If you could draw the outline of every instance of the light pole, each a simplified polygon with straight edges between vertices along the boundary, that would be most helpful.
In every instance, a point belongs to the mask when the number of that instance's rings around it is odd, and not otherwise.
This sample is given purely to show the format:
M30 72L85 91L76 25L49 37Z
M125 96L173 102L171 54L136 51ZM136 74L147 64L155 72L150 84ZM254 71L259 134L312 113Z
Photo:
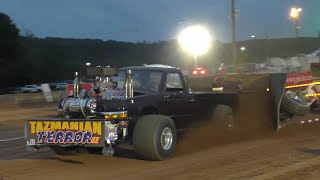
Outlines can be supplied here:
M85 67L84 71L85 71L83 75L87 80L89 76L88 75L88 69L90 68L91 64L91 62L87 62L85 63Z
M299 37L299 31L300 27L298 22L300 15L301 10L302 12L302 8L298 8L294 7L295 8L291 8L290 13L290 15L294 22L294 25L296 37Z
M236 64L237 62L237 50L236 33L236 21L235 23L236 19L234 18L236 18L235 1L236 0L231 0L231 10L232 26L232 54L233 64Z
M195 25L185 28L178 36L178 41L183 50L193 56L194 60L194 66L197 67L198 65L198 57L204 54L208 51L212 44L212 38L210 34L203 26L199 25Z

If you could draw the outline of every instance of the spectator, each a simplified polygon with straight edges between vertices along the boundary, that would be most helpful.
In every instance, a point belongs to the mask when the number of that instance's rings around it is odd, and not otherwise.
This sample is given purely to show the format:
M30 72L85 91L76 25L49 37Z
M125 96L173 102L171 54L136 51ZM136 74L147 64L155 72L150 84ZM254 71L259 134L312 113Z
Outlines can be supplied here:
M218 70L220 74L226 74L227 73L226 66L225 68L224 63L221 63L221 64Z

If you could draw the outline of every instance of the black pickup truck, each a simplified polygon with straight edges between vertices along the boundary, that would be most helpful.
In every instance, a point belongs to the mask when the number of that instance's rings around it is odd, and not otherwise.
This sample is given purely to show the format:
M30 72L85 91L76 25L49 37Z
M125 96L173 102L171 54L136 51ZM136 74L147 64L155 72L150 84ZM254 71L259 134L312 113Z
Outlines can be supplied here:
M113 155L115 146L122 143L131 144L134 150L146 159L155 160L164 160L170 158L175 151L177 139L177 131L192 126L198 122L211 122L222 132L226 133L232 131L234 127L235 116L237 112L239 100L238 93L232 92L212 92L212 87L208 87L208 91L194 92L188 86L185 77L178 68L161 65L148 65L121 68L111 72L105 68L97 74L97 69L92 74L99 77L94 81L91 90L82 90L77 76L74 85L74 95L63 98L59 103L59 111L62 117L50 119L36 119L28 120L25 128L27 145L29 149L35 150L47 145L58 154L72 153L77 148L85 148L90 151L98 151L106 155Z

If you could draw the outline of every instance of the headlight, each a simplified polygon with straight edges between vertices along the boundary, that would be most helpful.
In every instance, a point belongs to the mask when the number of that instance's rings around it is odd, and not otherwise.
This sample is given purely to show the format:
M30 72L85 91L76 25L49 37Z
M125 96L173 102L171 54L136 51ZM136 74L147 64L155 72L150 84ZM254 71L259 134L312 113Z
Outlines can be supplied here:
M118 139L118 128L116 124L113 124L107 121L105 121L105 141L109 144L110 144L116 140Z
M103 112L102 114L104 115L105 119L124 119L128 117L127 111L123 111L119 112Z

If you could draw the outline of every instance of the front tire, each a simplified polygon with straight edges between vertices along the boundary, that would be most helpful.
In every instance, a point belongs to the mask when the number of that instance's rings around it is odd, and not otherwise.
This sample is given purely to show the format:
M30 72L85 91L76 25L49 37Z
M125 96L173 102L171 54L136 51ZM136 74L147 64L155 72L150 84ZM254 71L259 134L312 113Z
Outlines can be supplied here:
M176 143L177 139L176 128L173 121L169 117L161 115L146 115L140 118L139 118L133 132L133 147L135 151L146 159L153 160L157 160L157 161L169 159L173 154L176 148Z

